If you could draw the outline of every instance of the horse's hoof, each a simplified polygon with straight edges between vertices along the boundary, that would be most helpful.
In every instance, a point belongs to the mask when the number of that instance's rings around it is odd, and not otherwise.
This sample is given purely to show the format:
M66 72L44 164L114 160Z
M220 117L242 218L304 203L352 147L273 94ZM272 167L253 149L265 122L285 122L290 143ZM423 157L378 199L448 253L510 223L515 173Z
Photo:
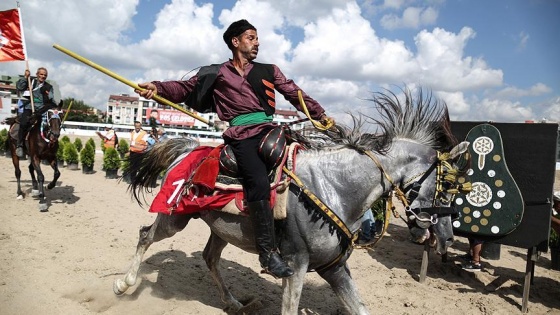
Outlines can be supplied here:
M19 195L15 198L18 200L23 200L24 198L24 196L23 195Z
M118 296L122 295L126 292L129 287L122 279L116 279L113 284L113 292Z
M252 314L256 312L258 310L263 308L263 305L258 298L251 298L251 299L247 301L243 301L242 300L243 306L234 311L235 310L231 309L229 311L225 310L224 311L229 314Z
M40 202L39 207L40 212L47 212L48 210L48 205L45 203L41 203Z
M32 196L35 197L40 195L40 191L38 190L33 189L31 193Z

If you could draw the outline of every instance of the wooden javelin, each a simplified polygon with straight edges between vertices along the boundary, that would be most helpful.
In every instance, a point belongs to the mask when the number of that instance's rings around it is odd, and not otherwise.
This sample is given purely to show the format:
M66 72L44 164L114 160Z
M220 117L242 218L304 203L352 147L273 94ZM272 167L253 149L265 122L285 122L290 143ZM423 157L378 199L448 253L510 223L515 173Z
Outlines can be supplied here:
M138 90L145 90L138 86L138 84L126 79L119 75L89 60L67 49L56 44L52 47L64 53L101 72L131 87ZM164 98L154 94L153 99L159 103L167 105L172 107L202 122L210 126L213 126L213 123L208 120L185 109L179 105L172 102Z

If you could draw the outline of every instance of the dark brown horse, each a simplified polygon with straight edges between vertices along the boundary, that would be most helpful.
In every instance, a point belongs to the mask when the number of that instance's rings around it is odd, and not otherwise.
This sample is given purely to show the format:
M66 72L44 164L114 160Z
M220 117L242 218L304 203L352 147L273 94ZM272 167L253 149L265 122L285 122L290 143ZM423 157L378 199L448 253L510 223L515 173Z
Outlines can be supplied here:
M58 168L56 154L59 144L58 139L60 135L61 127L61 119L59 115L60 106L56 109L50 109L45 113L46 119L38 117L33 121L25 142L24 152L30 157L29 171L32 179L32 195L39 198L39 210L42 212L48 211L48 206L45 199L44 188L44 176L41 170L41 161L47 161L54 170L54 179L48 184L47 189L51 189L55 187L57 181L60 176L60 172ZM17 134L20 126L15 118L8 118L6 121L10 126L9 146L11 151L12 159L15 169L15 174L17 181L17 199L24 199L24 194L21 188L21 172L19 164L20 159L16 153ZM35 175L36 171L37 177Z

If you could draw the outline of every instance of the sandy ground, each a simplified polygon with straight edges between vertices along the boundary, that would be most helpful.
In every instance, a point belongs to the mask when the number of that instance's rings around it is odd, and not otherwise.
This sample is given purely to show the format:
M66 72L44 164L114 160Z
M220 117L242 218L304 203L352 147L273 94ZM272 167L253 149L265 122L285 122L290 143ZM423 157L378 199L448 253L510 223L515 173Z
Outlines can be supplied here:
M200 220L191 221L185 231L151 246L140 269L139 283L123 296L117 298L112 291L112 282L125 273L135 252L139 226L151 224L155 216L132 201L124 184L105 178L101 168L101 156L97 155L96 174L87 175L63 168L57 187L48 192L49 212L39 213L36 199L29 196L23 200L16 200L16 186L11 159L0 157L0 286L0 314L223 314L223 305L201 255L209 233L207 226ZM422 284L418 282L423 247L407 242L407 231L400 221L393 219L388 233L372 251L355 250L349 262L352 274L371 313L396 314L521 314L526 250L502 245L500 260L484 260L485 271L472 273L461 270L456 256L463 254L468 247L466 239L458 238L452 247L447 264L431 252L427 280ZM257 297L264 304L257 314L280 314L281 281L260 274L256 257L229 245L224 251L221 265L225 279L234 294L241 300ZM560 271L549 270L551 254L543 253L537 262L534 281L530 291L529 314L560 314ZM306 277L300 305L303 314L344 314L341 304L326 283L313 272ZM24 190L30 192L30 179L25 163L23 179ZM44 165L47 180L52 178L52 169ZM560 174L556 175L556 189L560 189Z

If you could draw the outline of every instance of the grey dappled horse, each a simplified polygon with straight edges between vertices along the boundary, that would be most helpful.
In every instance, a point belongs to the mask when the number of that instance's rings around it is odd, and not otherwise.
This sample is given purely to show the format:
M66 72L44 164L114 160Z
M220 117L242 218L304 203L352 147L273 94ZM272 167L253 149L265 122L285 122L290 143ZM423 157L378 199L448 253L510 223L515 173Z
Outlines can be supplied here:
M375 120L384 132L378 135L359 133L360 122L352 129L340 126L326 132L320 141L308 141L308 149L297 154L295 173L305 188L318 197L342 222L341 226L335 224L296 186L291 187L287 203L287 218L280 224L283 232L279 236L279 248L284 259L296 273L291 277L283 279L282 314L297 314L305 273L315 271L328 282L350 314L369 314L350 275L347 259L350 255L353 242L343 229L356 233L360 227L362 215L377 199L395 189L406 192L405 198L411 202L408 217L413 220L428 220L435 235L437 253L444 253L453 240L453 235L450 215L433 214L424 219L418 216L410 209L432 209L443 205L442 200L449 202L451 196L447 191L436 191L436 181L440 180L434 166L439 166L438 150L448 150L456 144L449 130L449 120L446 106L428 97L424 99L421 92L414 99L409 90L403 90L405 99L401 104L395 94L374 94L373 100L382 118ZM201 218L211 228L211 235L203 252L203 256L229 313L243 313L245 306L231 294L218 269L222 249L229 243L251 253L256 253L252 224L249 218L217 211L208 210L195 215L185 214L159 214L152 225L142 227L135 257L129 270L123 278L115 280L113 289L118 296L136 283L139 266L148 247L153 243L172 236L185 228L191 218ZM157 145L147 154L137 179L130 187L137 199L143 185L150 183L151 177L158 174L182 153L192 150L194 146L191 139L174 139ZM411 222L411 229L422 243L430 234L428 227L420 228ZM408 185L423 180L411 190ZM417 197L412 199L410 194L414 190ZM451 157L455 157L458 152L455 148ZM466 144L461 144L462 151L466 150Z

